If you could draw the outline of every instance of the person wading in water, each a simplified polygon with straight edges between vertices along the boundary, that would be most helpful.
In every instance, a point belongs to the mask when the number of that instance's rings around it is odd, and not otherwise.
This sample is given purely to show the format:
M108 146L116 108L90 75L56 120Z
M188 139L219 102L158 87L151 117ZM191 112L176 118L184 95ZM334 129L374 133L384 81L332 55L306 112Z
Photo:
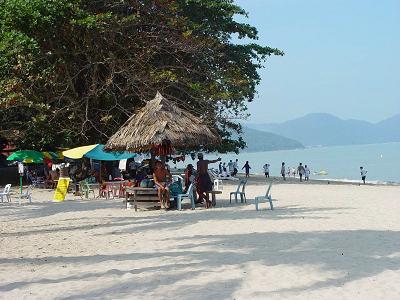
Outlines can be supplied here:
M209 200L209 196L206 192L212 191L213 185L213 184L210 177L208 173L208 165L211 163L215 163L221 161L221 157L216 160L204 160L203 154L199 152L198 157L199 161L197 163L197 175L196 186L199 197L199 201L202 201L202 199L205 199L205 208L207 208L211 207L211 201Z

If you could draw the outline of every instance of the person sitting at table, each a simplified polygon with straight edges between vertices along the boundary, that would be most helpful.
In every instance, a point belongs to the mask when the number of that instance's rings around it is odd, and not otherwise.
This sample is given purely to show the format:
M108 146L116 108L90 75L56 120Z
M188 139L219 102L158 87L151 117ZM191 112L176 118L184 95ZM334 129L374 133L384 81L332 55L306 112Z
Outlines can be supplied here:
M169 186L171 182L172 177L170 173L165 167L165 166L162 162L158 161L157 161L155 165L154 174L153 172L153 177L155 185L155 188L158 192L158 196L160 203L161 208L169 209L170 205L170 197Z
M47 188L55 188L56 184L56 182L59 178L59 168L58 170L57 168L58 172L55 170L50 170L45 184Z
M86 179L87 183L96 183L97 180L96 175L97 175L95 171L89 171L89 175Z
M135 177L134 177L136 184L134 185L139 187L142 181L147 177L147 173L146 173L145 169L141 168L139 168L136 173Z

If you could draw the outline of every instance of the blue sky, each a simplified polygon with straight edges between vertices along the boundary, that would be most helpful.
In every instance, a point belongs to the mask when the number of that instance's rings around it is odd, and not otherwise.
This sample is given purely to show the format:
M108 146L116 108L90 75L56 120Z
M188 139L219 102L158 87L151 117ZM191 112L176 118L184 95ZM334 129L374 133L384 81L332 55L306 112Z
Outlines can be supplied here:
M249 105L250 122L278 122L302 116L308 113L319 112L327 112L345 119L352 118L375 122L400 113L400 0L265 0L236 0L236 2L249 13L249 19L238 19L258 27L261 44L279 48L287 54L282 57L272 57L266 64L266 68L261 70L262 81L258 88L259 93L254 102Z

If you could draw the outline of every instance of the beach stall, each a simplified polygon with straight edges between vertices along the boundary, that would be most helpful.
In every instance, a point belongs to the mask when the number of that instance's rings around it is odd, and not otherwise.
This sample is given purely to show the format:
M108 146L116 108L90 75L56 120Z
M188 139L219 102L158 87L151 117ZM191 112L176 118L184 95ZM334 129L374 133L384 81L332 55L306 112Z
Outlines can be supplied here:
M139 110L127 120L123 126L109 139L104 148L107 151L126 151L138 153L151 153L151 167L154 167L155 156L158 156L162 162L165 162L166 157L184 151L196 150L214 145L218 145L221 141L219 136L215 131L205 124L203 120L184 110L165 98L158 92L156 97ZM154 203L158 201L154 189L147 189L144 187L132 188L135 210L140 199L144 202L149 199ZM127 203L130 201L129 197L126 198Z
M101 162L108 161L118 161L133 158L137 155L131 152L123 151L108 152L104 151L104 144L92 144L94 145L83 146L67 150L63 152L64 157L76 160L84 158L90 159L94 161L99 161L100 163L99 171L100 173L99 177L101 178ZM103 182L99 183L91 182L86 181L81 184L81 188L83 191L86 198L88 198L89 191L92 191L94 187L99 187L99 195L104 194L104 196L109 197L110 195L114 196L117 189L120 194L122 191L122 185L125 181L120 178L116 181L112 181L116 178L108 178Z

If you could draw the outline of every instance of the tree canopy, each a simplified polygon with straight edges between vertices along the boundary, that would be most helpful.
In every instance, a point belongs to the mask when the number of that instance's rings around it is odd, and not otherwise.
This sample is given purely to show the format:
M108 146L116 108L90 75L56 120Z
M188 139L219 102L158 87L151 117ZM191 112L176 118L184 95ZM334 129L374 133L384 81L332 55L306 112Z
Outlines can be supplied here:
M237 15L246 15L245 11L230 0L61 0L0 0L0 130L18 130L23 136L17 143L18 147L41 150L105 142L128 118L137 108L141 107L159 91L168 99L202 119L212 127L217 129L224 141L219 151L235 151L244 146L243 139L231 138L231 131L240 131L238 120L245 115L247 102L253 101L260 78L258 71L270 55L283 55L282 51L255 43L258 37L256 28L236 21Z

